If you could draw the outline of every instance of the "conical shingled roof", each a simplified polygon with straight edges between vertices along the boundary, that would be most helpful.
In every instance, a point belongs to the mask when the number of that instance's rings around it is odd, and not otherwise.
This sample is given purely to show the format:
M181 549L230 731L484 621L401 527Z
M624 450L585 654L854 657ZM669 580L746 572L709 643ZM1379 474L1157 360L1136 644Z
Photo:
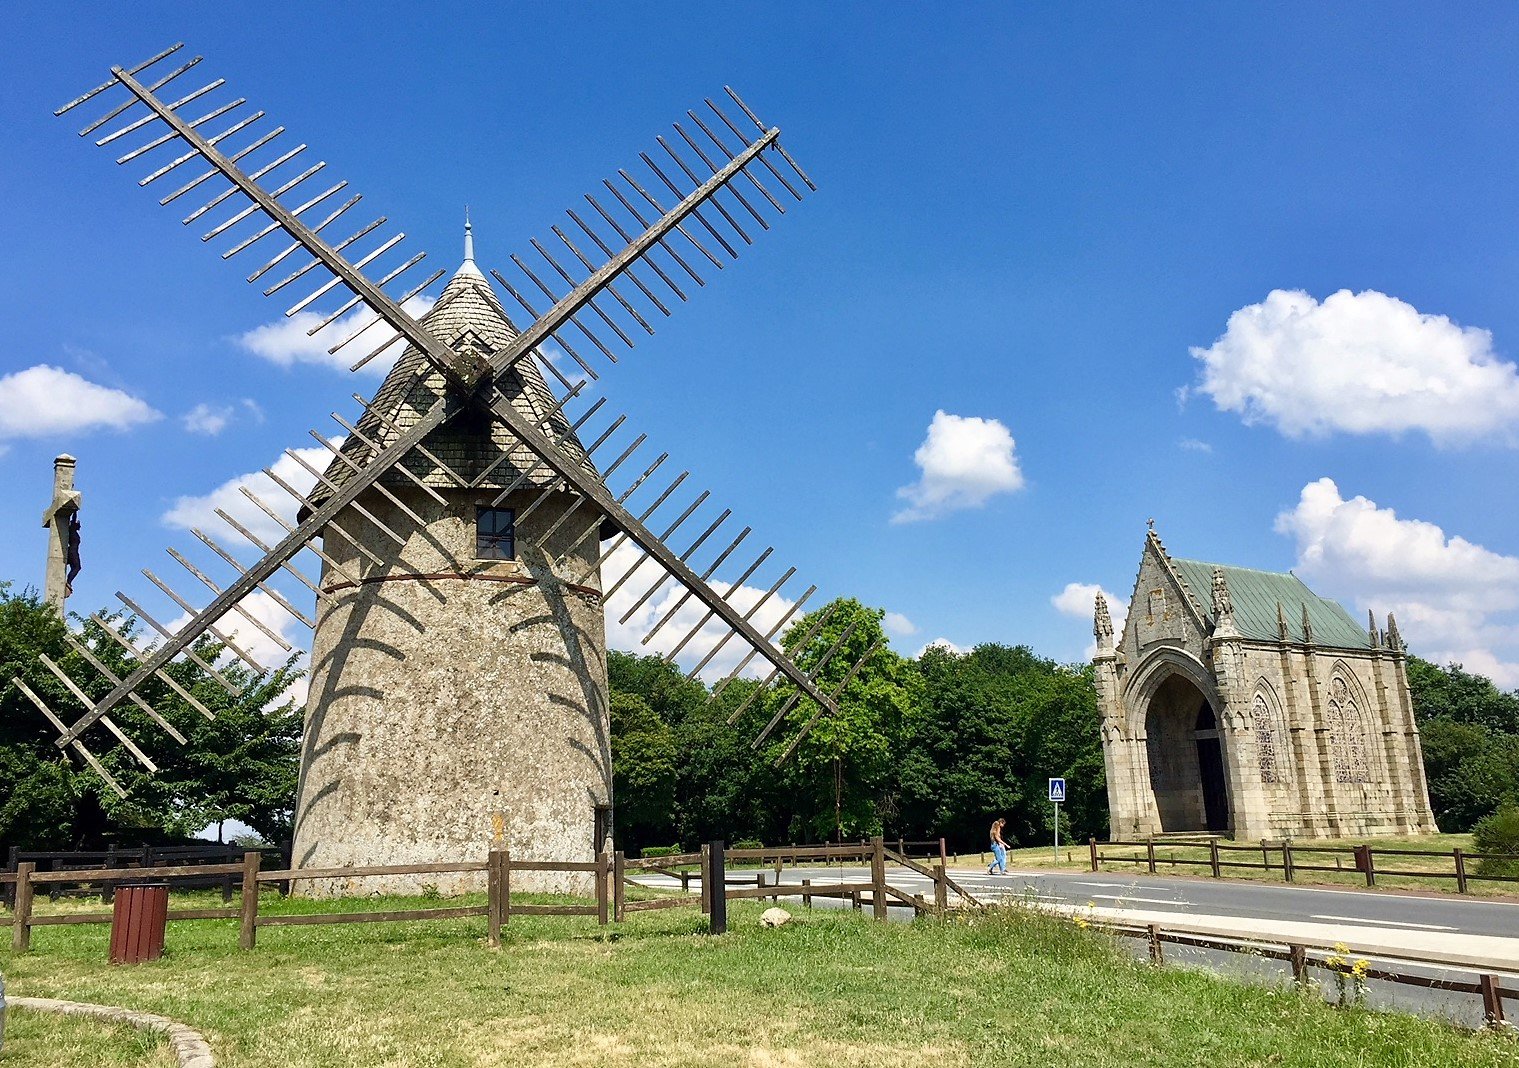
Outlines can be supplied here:
M422 448L478 488L503 489L535 465L536 456L500 422L470 411L436 428L424 440ZM466 260L420 323L445 344L460 351L471 347L486 357L510 343L518 334L471 258ZM412 426L453 387L418 348L409 345L397 360L357 424L363 436L383 447L396 437L396 430ZM540 422L556 402L532 356L518 360L496 384L521 414ZM412 450L403 463L427 485L437 488L458 488L458 482L419 450ZM595 468L563 416L556 412L548 421L548 431L569 456L595 475ZM342 448L343 455L361 468L372 457L372 449L355 435L349 435ZM334 457L324 476L336 486L344 485L352 471L348 464ZM528 476L522 486L542 487L556 480L553 471L545 466ZM414 485L401 471L390 471L378 481L388 486ZM331 494L328 488L320 483L309 499L318 506Z

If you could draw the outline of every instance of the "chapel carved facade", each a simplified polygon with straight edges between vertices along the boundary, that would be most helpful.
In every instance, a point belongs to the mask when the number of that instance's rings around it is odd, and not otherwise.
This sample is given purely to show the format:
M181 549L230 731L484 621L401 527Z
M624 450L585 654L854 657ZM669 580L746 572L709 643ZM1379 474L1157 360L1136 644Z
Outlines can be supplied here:
M1172 558L1152 529L1148 535L1124 630L1116 642L1108 606L1100 593L1095 607L1096 675L1113 839L1127 839L1180 831L1226 832L1238 840L1435 833L1406 672L1406 653L1391 614L1383 631L1372 617L1364 630L1334 601L1318 597L1297 576Z

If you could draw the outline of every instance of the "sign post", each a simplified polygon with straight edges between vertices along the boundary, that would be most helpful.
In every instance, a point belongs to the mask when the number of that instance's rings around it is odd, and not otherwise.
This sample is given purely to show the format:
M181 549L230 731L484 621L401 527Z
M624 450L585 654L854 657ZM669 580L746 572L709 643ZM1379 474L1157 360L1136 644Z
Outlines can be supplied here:
M1048 797L1054 806L1054 859L1057 865L1059 861L1059 826L1060 804L1066 800L1066 780L1062 777L1049 777L1048 782Z

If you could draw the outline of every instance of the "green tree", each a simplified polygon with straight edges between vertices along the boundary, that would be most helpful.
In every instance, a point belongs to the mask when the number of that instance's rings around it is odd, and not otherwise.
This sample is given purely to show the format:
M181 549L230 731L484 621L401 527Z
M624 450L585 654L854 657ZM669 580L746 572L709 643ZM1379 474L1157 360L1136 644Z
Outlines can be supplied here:
M1468 831L1501 806L1519 799L1519 693L1501 691L1486 677L1466 671L1457 663L1442 667L1416 657L1408 657L1407 670L1415 715L1419 725L1432 809L1439 827L1447 832Z
M964 654L932 646L921 655L918 666L925 683L925 710L912 753L902 759L914 771L909 833L946 837L959 848L983 848L991 820L999 815L1009 820L1004 835L1021 842L1049 841L1053 830L1053 809L1047 800L1047 777L1066 776L1071 787L1070 801L1062 810L1063 821L1077 837L1101 832L1108 818L1092 669L1068 667L1038 656L1026 647L983 644Z
M921 710L922 682L915 665L890 649L881 626L884 610L869 608L852 599L839 599L792 624L782 643L801 669L813 677L824 694L832 695L838 712L824 713L789 684L777 687L768 697L774 715L784 712L786 728L767 751L773 760L782 761L783 779L801 803L793 833L804 839L851 837L880 832L884 821L895 816L898 795L892 784L896 757L914 733ZM824 613L827 617L810 640L802 641Z
M1465 671L1461 665L1453 663L1443 667L1411 655L1407 661L1407 671L1415 715L1421 726L1427 721L1438 718L1481 727L1505 734L1519 734L1519 692L1503 692L1487 677Z
M674 839L678 757L674 731L640 695L626 692L613 692L610 702L614 797L616 801L616 832L619 846L632 850L648 844L666 844Z
M39 849L75 848L115 841L186 837L205 826L236 818L276 842L289 836L301 731L301 715L286 694L300 674L290 664L262 675L237 665L216 666L223 649L212 641L198 643L194 651L242 694L234 697L206 669L187 658L171 662L163 670L215 716L209 721L161 680L153 677L137 692L187 738L182 747L133 704L112 709L111 719L152 755L160 770L150 775L99 725L83 739L129 795L120 800L96 774L53 744L57 732L9 679L17 676L64 719L82 712L79 702L38 658L45 653L94 701L107 694L112 683L69 645L67 625L30 590L17 595L0 583L0 727L0 776L15 787L0 802L0 845ZM86 620L75 638L118 678L136 668L136 660L95 623ZM118 629L131 634L131 620L118 620Z

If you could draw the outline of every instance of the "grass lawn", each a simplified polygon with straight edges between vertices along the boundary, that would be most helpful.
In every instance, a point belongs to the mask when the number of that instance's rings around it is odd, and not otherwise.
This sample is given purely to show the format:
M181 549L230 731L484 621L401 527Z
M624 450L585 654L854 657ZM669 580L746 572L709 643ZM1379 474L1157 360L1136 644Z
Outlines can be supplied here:
M118 968L105 965L106 927L50 926L34 930L32 954L0 957L12 993L119 1004L180 1019L208 1035L223 1066L441 1066L592 1064L600 1066L875 1066L885 1064L1138 1066L1246 1065L1519 1066L1519 1043L1505 1036L1467 1033L1427 1019L1331 1008L1287 988L1250 987L1180 968L1153 969L1070 924L1014 911L881 925L854 911L800 910L796 922L771 931L759 926L760 904L734 902L728 936L706 937L703 918L688 909L643 913L608 929L581 918L513 917L498 951L484 946L484 920L263 928L255 952L239 952L233 921L176 922L169 930L169 957L151 964ZM166 1064L159 1040L17 1011L1 1065ZM269 897L262 911L426 907L420 900L281 902Z
M0 1054L0 1063L7 1068L69 1068L76 1065L107 1066L111 1068L173 1068L175 1061L167 1042L162 1036L133 1028L77 1018L16 1009L9 1013L5 1049Z

